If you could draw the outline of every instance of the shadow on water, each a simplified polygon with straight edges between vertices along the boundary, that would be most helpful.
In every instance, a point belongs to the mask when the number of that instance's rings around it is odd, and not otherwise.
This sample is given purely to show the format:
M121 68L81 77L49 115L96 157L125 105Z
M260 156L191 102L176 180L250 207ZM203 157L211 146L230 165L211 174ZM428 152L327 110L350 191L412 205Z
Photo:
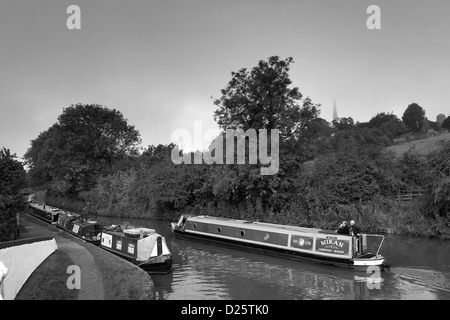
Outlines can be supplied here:
M124 220L109 218L100 218L101 223L107 224L127 222L152 228L165 237L169 248L173 256L173 272L167 275L151 275L156 287L155 294L157 299L198 300L230 299L235 300L288 300L321 299L345 300L362 299L450 299L450 242L444 241L393 236L386 237L381 252L392 265L391 269L377 274L359 272L308 262L301 262L192 241L175 238L171 231L169 222L146 219Z

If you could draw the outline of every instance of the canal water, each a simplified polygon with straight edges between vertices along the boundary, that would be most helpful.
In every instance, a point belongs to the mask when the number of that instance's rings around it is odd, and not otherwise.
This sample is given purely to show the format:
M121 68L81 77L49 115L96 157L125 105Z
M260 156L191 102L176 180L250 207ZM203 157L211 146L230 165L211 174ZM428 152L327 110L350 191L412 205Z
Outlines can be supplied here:
M192 241L175 238L170 229L170 222L147 219L122 219L100 217L99 222L106 224L117 224L128 222L134 225L152 228L165 237L168 246L173 256L173 272L167 275L152 275L156 299L167 300L303 300L311 299L356 300L364 299L385 300L450 300L450 241L406 237L402 236L386 236L380 252L391 265L391 269L380 273L370 273L358 272L307 262L301 262Z

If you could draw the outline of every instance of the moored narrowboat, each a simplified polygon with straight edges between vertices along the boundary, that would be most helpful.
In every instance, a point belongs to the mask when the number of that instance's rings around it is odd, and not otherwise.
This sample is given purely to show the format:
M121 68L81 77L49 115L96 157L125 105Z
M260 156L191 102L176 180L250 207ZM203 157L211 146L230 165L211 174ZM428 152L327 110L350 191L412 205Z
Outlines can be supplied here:
M140 267L149 273L154 274L162 274L169 273L172 269L172 257L165 240L160 234L156 233L154 229L145 228L141 227L137 228L128 228L123 230L118 226L112 226L108 228L104 228L101 234L101 240L100 247L113 253L131 262Z
M57 222L57 227L66 231L84 240L84 241L92 243L96 245L100 245L101 233L103 226L96 221L86 220L84 221L79 214L61 211L59 214Z
M383 270L385 266L385 258L378 254L385 236L379 235L361 234L356 237L338 234L334 231L249 221L207 216L188 216L182 215L177 223L171 223L172 232L176 235L188 239L202 240L210 243L226 245L259 253L265 253L291 259L312 261L344 268L367 272L370 266ZM370 241L379 246L375 253L368 252L368 246Z
M28 206L29 208L28 213L44 221L52 224L56 224L57 222L60 210L57 208L44 204L40 204L33 201L29 201Z

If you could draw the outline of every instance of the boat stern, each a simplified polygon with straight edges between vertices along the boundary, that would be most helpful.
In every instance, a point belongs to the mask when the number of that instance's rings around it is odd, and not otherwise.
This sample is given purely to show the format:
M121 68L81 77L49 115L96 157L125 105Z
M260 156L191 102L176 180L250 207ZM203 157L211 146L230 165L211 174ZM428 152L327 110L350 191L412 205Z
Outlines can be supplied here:
M359 256L352 259L353 261L353 266L355 270L362 271L369 273L373 273L378 271L382 271L384 270L386 266L386 262L383 256L379 255L368 254L360 256Z
M177 232L183 232L185 227L186 221L188 217L184 215L181 215L177 223L173 222L171 224L171 228L172 232L176 233Z
M153 274L166 274L172 271L173 260L171 254L163 254L165 255L155 256L157 257L152 257L144 262L143 262L137 265L147 272Z

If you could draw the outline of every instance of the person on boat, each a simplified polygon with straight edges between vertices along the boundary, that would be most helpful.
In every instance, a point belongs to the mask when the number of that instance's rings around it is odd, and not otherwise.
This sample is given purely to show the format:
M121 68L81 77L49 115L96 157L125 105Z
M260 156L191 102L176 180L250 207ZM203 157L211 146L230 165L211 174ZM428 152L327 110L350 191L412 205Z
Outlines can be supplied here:
M350 229L350 235L355 238L353 238L355 242L354 241L355 248L355 252L354 250L355 255L361 254L361 252L359 252L359 249L360 245L358 235L360 232L360 228L356 225L354 220L351 220L350 222L350 226L349 231Z
M355 236L357 236L360 232L360 228L356 225L354 220L351 220L350 223L350 227L349 231L350 235Z
M347 221L343 221L339 227L337 231L338 234L344 234L349 235L350 232L347 224Z

